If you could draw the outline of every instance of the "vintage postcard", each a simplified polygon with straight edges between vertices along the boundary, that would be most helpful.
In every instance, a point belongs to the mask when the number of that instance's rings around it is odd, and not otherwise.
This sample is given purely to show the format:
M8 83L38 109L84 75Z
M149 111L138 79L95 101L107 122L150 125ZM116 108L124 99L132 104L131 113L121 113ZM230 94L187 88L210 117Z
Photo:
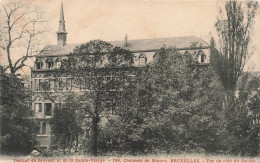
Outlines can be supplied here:
M260 162L260 16L259 1L221 0L78 0L0 0L0 59L1 81L0 87L1 149L0 163L10 162L109 163L144 163L256 163Z

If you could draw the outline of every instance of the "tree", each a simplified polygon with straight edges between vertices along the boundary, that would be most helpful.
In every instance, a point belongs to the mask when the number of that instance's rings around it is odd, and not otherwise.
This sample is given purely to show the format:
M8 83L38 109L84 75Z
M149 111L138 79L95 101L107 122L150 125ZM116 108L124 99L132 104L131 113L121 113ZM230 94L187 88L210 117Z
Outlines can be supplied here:
M169 154L185 152L201 152L212 153L220 151L222 147L220 134L223 128L222 117L222 102L223 98L222 93L223 89L217 78L214 74L212 69L208 67L200 67L194 60L193 56L187 54L181 55L176 48L163 48L155 54L154 60L146 67L135 73L135 77L130 89L125 93L131 96L130 101L125 101L127 107L119 115L120 117L109 124L106 129L107 133L103 133L102 137L104 141L104 150L115 150L124 154L138 154L165 153Z
M233 0L231 1L227 1L225 5L225 13L220 9L220 15L215 25L218 33L219 40L219 44L218 49L213 40L212 42L211 61L217 72L222 82L225 89L234 93L236 89L236 85L237 81L241 74L248 58L249 58L250 54L249 48L250 48L251 35L255 17L258 6L258 1L247 1L245 2L241 1Z
M259 112L260 102L259 95L260 97L260 82L259 77L254 76L252 73L244 73L239 80L237 88L239 91L236 97L235 101L235 105L236 109L232 112L232 120L229 120L230 125L227 126L230 134L231 140L226 144L229 144L229 148L231 154L237 154L245 156L257 156L259 153L259 123L257 123L258 116Z
M8 61L8 65L4 68L5 72L8 68L11 73L15 73L23 67L26 66L25 61L30 57L35 54L37 54L39 49L40 43L39 39L38 39L41 34L45 32L43 28L43 20L39 12L37 9L33 9L27 4L20 0L18 1L12 1L5 3L1 3L2 8L1 12L0 33L0 46L5 53L6 57ZM22 55L22 56L16 52L19 51Z
M226 140L229 145L228 149L229 153L246 155L249 150L243 151L242 148L244 149L244 145L249 143L249 136L247 133L250 129L249 124L250 120L248 116L249 114L248 106L243 105L244 101L239 96L239 98L235 96L236 93L240 88L237 87L237 83L243 72L244 67L251 53L250 50L251 36L258 5L258 1L239 1L235 0L233 1L227 1L225 5L225 11L220 10L220 16L217 21L215 25L218 33L219 40L219 44L216 44L212 38L211 43L211 63L217 72L220 79L225 90L225 100L224 102L226 130L227 135Z
M102 117L108 117L112 114L115 114L117 107L121 106L120 102L123 98L121 93L127 83L131 79L130 75L132 71L133 58L134 56L131 52L118 47L114 47L110 44L106 42L98 40L94 40L75 48L73 52L69 55L68 59L63 61L60 68L57 72L58 76L65 76L69 78L72 78L74 83L86 91L81 97L82 107L85 112L87 117L91 120L91 152L95 157L98 153L99 124Z
M218 148L216 142L221 138L217 135L221 132L222 122L221 124L222 108L222 88L211 67L202 67L194 60L194 56L187 54L180 54L180 52L173 48L168 48L166 49L161 49L156 56L148 71L145 75L147 75L145 84L146 92L149 92L152 96L150 101L153 101L151 107L148 101L147 103L147 109L150 108L157 120L159 119L158 125L161 126L160 133L163 135L161 144L168 146L162 150L168 152L178 151L197 152L207 152L205 153L217 152ZM173 133L174 137L170 136L170 133ZM169 146L165 145L167 144L172 144Z
M36 140L36 135L39 129L39 128L35 121L29 117L31 116L30 112L31 110L30 108L31 96L30 91L24 88L20 80L11 74L7 74L1 73L1 85L0 89L1 93L1 98L0 102L1 110L1 138L0 136L1 142L1 153L9 154L20 153L27 153L31 151L37 143Z
M84 117L84 115L80 114L81 108L81 104L79 98L75 93L71 92L68 92L70 93L64 95L65 101L64 99L65 102L61 104L56 106L54 109L54 115L50 122L53 133L56 136L56 140L58 140L58 144L62 147L64 154L67 147L69 150L69 154L75 142L75 150L77 150L79 135L81 135L82 129L82 120Z

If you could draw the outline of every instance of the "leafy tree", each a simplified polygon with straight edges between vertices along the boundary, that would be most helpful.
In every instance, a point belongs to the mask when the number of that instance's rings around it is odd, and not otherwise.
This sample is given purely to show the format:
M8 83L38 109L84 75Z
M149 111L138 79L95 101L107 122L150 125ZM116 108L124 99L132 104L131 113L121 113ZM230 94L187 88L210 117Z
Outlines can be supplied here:
M211 63L214 68L218 74L220 80L222 84L225 89L225 100L224 102L226 130L226 144L228 144L226 149L232 154L240 154L247 155L248 149L243 151L245 144L250 144L248 140L251 137L246 133L250 131L250 119L248 116L249 112L247 104L246 105L245 100L241 95L238 99L235 95L238 90L241 93L241 88L238 88L237 83L243 72L244 67L246 62L250 55L250 50L251 36L257 9L258 7L258 1L227 1L225 7L225 11L220 10L220 15L215 26L217 30L219 39L219 44L216 44L212 38L211 45Z
M228 141L230 153L235 154L250 156L256 156L259 152L259 135L258 137L259 129L259 122L257 125L257 116L259 112L260 103L259 101L260 91L259 93L260 87L260 82L259 78L250 73L244 73L239 80L238 84L238 88L239 92L236 98L235 105L236 109L232 114L232 121L229 121L230 123L228 130L231 134L230 136L232 140L229 143Z
M82 116L79 111L81 111L81 104L76 94L72 92L68 92L70 93L66 94L64 98L65 98L64 103L57 103L61 105L57 105L54 109L54 115L50 122L53 133L56 137L56 140L58 140L58 144L62 147L64 153L65 153L65 149L68 148L70 153L71 149L74 145L75 142L76 144L76 150L78 149L77 148L79 137L82 131L81 125L83 117Z
M217 30L219 39L219 44L217 48L213 42L213 48L219 49L212 51L212 57L211 61L213 64L222 82L225 89L234 92L236 89L236 84L238 79L243 71L244 66L246 62L250 55L249 48L250 48L251 32L253 27L257 9L258 7L258 1L247 1L243 2L241 1L234 0L230 1L227 1L225 7L225 13L220 9L220 15L215 25Z
M1 15L0 28L0 48L4 51L2 51L5 55L8 62L8 65L4 67L4 71L9 69L12 74L16 72L26 65L25 63L27 59L38 52L40 44L39 36L46 31L42 28L43 26L43 19L40 14L38 10L34 9L28 4L20 0L15 1L3 2L2 1L1 6L2 6L0 11ZM17 56L16 50L18 50L14 48L19 48L20 52L23 56Z
M1 73L1 88L0 86L1 94L1 126L1 152L6 154L23 153L28 153L33 149L36 144L36 135L39 129L37 125L34 120L30 118L30 102L31 100L30 91L23 87L22 83L18 78L11 74L7 74Z
M223 98L222 93L222 88L217 78L209 67L200 67L194 60L193 56L180 54L176 49L172 48L162 49L157 52L153 61L145 68L136 72L135 79L128 93L131 97L130 101L127 105L127 109L123 111L119 118L112 122L106 129L107 133L104 133L103 139L106 140L105 149L109 150L113 149L123 153L137 154L152 153L179 153L184 151L189 152L201 152L214 153L223 147L217 144L221 139L220 134L222 131L222 102Z
M87 117L91 120L91 152L95 157L98 153L99 124L102 117L108 117L116 111L117 107L121 106L120 102L123 98L122 93L128 80L131 80L130 73L131 75L132 69L133 59L134 55L130 51L115 47L108 43L103 41L98 40L94 40L75 48L68 58L68 59L63 61L61 67L57 72L58 76L66 76L72 78L76 84L85 89L87 91L81 97L82 107L85 112Z
M169 48L167 49L161 49L156 56L154 61L149 68L146 79L148 82L144 88L149 88L153 90L151 94L153 103L152 107L152 111L160 120L163 125L161 132L164 135L162 144L167 144L172 143L172 147L165 148L164 150L170 152L174 150L200 152L204 151L208 153L217 151L217 145L215 142L221 138L217 135L221 132L222 100L223 100L222 93L222 88L217 78L214 74L214 71L209 67L202 67L195 61L193 56L189 54L182 55L175 48ZM169 135L170 133L174 133L177 140ZM147 102L148 108L151 108Z

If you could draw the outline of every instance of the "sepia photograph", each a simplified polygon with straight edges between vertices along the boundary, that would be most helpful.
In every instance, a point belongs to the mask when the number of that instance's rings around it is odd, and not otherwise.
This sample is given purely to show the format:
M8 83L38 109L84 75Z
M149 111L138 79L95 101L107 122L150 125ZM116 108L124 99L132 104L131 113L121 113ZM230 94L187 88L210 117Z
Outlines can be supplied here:
M0 142L0 163L24 162L95 163L225 163L260 163L260 13L259 2L254 0L76 0L0 0Z

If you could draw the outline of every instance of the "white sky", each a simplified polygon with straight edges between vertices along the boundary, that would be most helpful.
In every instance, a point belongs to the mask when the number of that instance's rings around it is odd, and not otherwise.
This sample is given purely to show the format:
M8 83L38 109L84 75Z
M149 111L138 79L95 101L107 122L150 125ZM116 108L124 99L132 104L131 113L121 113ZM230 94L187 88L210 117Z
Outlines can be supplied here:
M90 40L97 39L101 39L106 41L119 40L123 40L124 35L127 34L129 39L134 39L157 38L167 37L188 36L193 35L199 37L208 42L212 33L214 37L216 33L214 26L218 13L219 7L223 6L224 2L223 0L192 0L188 1L174 0L79 0L75 1L71 0L63 0L64 12L66 25L66 29L68 33L67 39L67 43L84 43ZM60 0L26 0L31 2L32 5L37 6L43 11L43 15L48 21L48 30L49 32L44 35L44 44L56 44L56 32L58 29L58 25L60 10ZM260 21L260 10L258 10L252 44L255 50L253 55L247 65L245 70L252 69L253 66L255 70L260 70L260 33L259 29ZM26 74L29 70L25 70Z

